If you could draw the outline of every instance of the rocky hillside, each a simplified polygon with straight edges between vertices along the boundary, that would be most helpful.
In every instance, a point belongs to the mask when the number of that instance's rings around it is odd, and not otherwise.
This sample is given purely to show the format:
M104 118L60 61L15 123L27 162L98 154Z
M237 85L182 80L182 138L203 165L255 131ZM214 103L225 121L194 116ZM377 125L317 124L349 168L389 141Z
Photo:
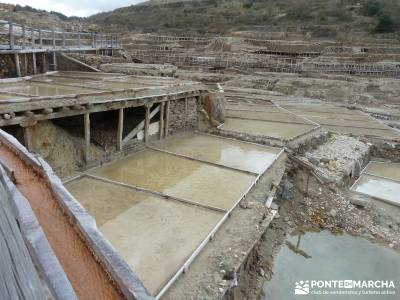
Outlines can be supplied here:
M201 33L226 33L232 31L255 30L309 32L317 37L333 37L340 33L350 32L355 35L362 34L385 34L390 37L398 37L400 26L400 1L396 0L229 0L194 0L190 1L164 0L152 0L141 4L120 8L113 11L92 16L86 20L110 28L150 32L180 32L187 33L189 29Z

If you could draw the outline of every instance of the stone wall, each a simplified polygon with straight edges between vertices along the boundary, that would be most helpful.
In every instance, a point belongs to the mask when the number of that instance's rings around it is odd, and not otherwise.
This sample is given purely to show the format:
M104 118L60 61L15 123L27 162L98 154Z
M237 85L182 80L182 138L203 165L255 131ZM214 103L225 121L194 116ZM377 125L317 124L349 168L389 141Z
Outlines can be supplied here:
M195 97L189 97L187 100L187 111L185 114L185 99L181 99L174 101L170 101L169 118L169 129L168 133L172 134L178 131L186 129L193 129L197 127L197 119L198 121L197 110L198 112L197 105L198 105Z

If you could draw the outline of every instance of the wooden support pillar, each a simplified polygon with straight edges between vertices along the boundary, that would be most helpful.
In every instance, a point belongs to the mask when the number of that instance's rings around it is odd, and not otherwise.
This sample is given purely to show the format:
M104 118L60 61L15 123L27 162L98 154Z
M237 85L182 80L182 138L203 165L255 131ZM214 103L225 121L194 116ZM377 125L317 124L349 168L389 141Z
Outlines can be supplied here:
M167 137L169 132L169 120L170 116L169 118L170 110L170 101L167 101L166 104L166 108L165 125L165 131L164 136Z
M124 113L124 109L122 108L119 109L118 120L117 138L117 151L122 151L123 145L123 135Z
M32 60L33 70L33 74L37 74L37 64L36 59L36 55L33 51L32 56Z
M23 135L25 147L30 151L32 151L33 147L32 146L32 126L25 126L27 127L23 127Z
M78 32L78 48L81 48L81 39L80 32Z
M14 54L15 60L16 69L17 77L21 77L21 73L20 64L19 57L18 53L16 53Z
M43 53L42 55L43 61L42 59L43 64L42 67L42 71L43 73L47 72L46 59L46 53Z
M160 112L159 129L159 139L162 139L164 136L164 122L165 106L165 102L163 102L159 105L161 105Z
M88 163L90 160L90 115L89 113L85 113L84 116L84 131L85 143L84 158L86 163Z
M188 99L186 96L184 102L185 103L185 107L184 114L185 112L184 121L184 128L188 127L187 126L188 118L187 114L188 116Z
M53 71L56 71L57 69L57 64L56 53L57 52L53 51Z
M149 134L150 116L150 106L145 105L145 116L144 133L144 140L146 144L148 143L149 139Z
M28 67L27 54L25 53L23 54L24 62L24 73L26 77L28 74Z

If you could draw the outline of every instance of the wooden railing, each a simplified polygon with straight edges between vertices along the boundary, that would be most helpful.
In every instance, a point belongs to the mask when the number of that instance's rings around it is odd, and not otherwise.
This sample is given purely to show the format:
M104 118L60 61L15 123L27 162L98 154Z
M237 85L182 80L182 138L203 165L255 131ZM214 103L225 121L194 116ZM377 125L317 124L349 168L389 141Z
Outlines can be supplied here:
M53 50L88 49L118 49L122 48L120 38L115 34L107 34L91 32L71 32L37 29L14 23L8 21L0 20L0 50L13 50L36 49Z

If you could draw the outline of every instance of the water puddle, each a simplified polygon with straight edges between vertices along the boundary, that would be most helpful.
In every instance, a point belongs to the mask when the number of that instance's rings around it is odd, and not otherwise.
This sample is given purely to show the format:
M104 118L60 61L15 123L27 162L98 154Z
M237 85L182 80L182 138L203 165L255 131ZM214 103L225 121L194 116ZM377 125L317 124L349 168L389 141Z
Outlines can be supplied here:
M400 255L393 250L384 246L372 243L359 237L354 237L347 234L335 235L327 231L321 231L289 236L286 244L275 258L272 279L264 283L262 300L309 299L322 299L326 300L341 299L399 299L400 293L399 283L400 275ZM376 284L369 288L354 286L356 281L372 281ZM333 281L343 281L344 286L335 288ZM348 294L358 292L365 293L370 291L374 292L374 295L358 294ZM382 283L387 281L388 287L380 287L376 285ZM331 289L326 285L323 281L331 282ZM390 286L390 281L393 281L395 288ZM297 288L295 293L296 283Z

